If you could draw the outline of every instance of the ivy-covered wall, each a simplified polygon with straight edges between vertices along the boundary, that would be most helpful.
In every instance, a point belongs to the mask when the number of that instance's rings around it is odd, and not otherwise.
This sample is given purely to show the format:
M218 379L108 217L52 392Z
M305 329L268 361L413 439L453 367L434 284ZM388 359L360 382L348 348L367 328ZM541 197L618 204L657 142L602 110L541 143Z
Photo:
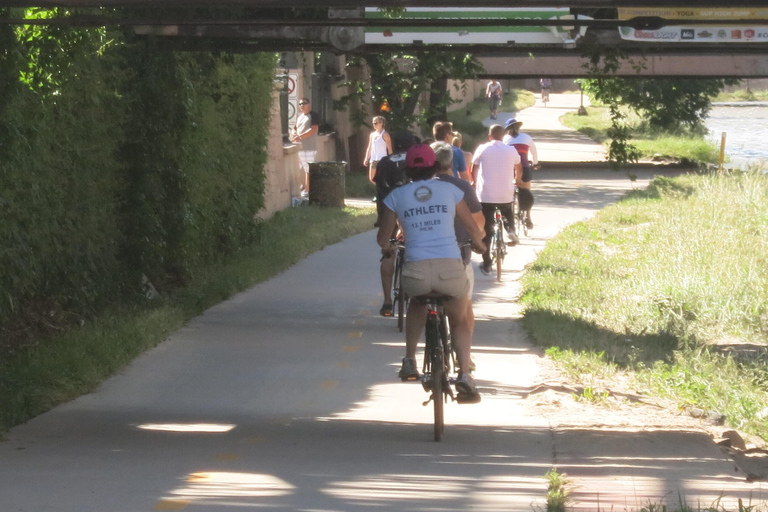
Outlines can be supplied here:
M173 53L154 40L125 41L120 33L108 33L101 29L15 28L0 24L0 342L13 342L87 318L112 304L137 300L141 295L141 278L144 274L162 293L180 285L211 262L254 241L257 227L253 216L262 207L274 54L235 55L202 53Z

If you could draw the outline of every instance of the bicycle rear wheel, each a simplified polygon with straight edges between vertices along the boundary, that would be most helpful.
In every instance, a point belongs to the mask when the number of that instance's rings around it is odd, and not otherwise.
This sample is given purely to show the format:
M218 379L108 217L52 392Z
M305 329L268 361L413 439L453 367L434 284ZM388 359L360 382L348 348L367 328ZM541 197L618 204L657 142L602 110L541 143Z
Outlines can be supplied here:
M431 370L431 387L434 410L434 441L441 441L444 426L444 394L443 381L445 377L444 357L442 344L440 338L437 314L430 311L427 321L425 336L429 354Z

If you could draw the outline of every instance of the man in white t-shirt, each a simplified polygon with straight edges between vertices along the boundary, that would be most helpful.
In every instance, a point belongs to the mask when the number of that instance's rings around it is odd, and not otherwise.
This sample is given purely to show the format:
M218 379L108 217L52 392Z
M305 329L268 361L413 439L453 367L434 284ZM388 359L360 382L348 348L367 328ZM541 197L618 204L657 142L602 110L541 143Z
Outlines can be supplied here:
M302 143L302 149L299 154L300 164L305 174L302 195L307 196L309 188L309 163L314 163L318 147L318 135L320 122L320 117L316 112L312 111L310 101L306 98L302 98L298 103L301 114L298 116L296 124L293 131L292 142Z
M483 273L487 275L491 272L492 259L490 253L490 241L493 233L494 215L495 208L499 208L505 220L505 224L510 240L513 245L517 243L518 239L514 231L512 204L514 199L515 183L522 175L521 159L516 149L503 143L504 128L500 125L492 125L489 129L489 141L479 146L472 158L473 168L473 179L478 198L481 203L485 220L485 227L486 235L483 241L487 247L483 254L483 263L480 268Z

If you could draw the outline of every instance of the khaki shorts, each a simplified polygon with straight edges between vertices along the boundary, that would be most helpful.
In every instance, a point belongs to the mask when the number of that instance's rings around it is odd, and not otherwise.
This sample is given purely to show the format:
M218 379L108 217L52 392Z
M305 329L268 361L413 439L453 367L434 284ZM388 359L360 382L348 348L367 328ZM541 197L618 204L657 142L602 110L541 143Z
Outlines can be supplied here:
M411 297L415 297L433 292L453 297L462 297L467 295L470 286L467 277L467 272L461 259L433 259L410 262L405 263L402 274L402 286L405 292Z

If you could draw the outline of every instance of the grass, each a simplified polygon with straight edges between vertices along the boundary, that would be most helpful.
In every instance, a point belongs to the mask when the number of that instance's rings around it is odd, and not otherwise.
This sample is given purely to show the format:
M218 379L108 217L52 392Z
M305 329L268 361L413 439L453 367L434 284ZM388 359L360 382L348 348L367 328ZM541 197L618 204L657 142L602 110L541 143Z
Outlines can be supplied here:
M570 491L567 487L568 481L565 474L559 473L557 469L553 467L546 473L545 477L548 482L548 486L546 496L546 512L565 512L569 499Z
M463 140L463 148L468 151L473 151L479 144L487 142L488 128L483 125L482 121L489 116L489 107L487 98L479 98L470 103L460 110L449 112L448 116L450 121L454 124L454 129L462 134ZM535 95L527 90L514 89L505 93L498 112L517 112L535 104ZM503 124L507 119L497 119L498 123Z
M241 291L282 272L310 254L354 234L371 229L375 218L374 209L337 209L303 206L284 210L262 224L259 243L203 273L193 282L173 295L156 299L144 307L130 307L116 308L81 327L51 338L41 340L34 346L8 353L0 353L0 433L59 404L91 391L106 378L128 364L138 355L157 344L206 309Z
M722 92L712 98L712 101L717 102L733 102L756 101L768 101L768 90L754 90L745 89L729 92Z
M347 198L363 198L372 199L376 194L376 186L368 180L367 169L363 172L349 172L345 177L345 193Z
M689 406L725 414L729 425L768 441L768 424L763 416L768 408L768 180L762 171L734 172L723 175L686 175L673 179L657 177L647 190L633 192L619 203L601 211L594 219L572 225L551 241L523 277L524 324L532 338L577 381L589 374L591 381L584 383L598 389L594 380L609 382L618 374L627 374L640 390L673 400L681 407ZM727 352L726 347L748 347L752 351Z
M641 152L641 159L661 158L674 161L685 161L701 163L714 163L718 161L719 155L719 150L715 144L705 139L699 134L686 132L674 133L666 133L648 129L644 127L640 118L636 116L629 116L629 124L635 128L634 137L629 141ZM580 116L575 113L567 113L562 119L563 124L577 130L598 142L609 145L610 141L607 132L611 124L607 107L591 106L587 108L588 116Z

